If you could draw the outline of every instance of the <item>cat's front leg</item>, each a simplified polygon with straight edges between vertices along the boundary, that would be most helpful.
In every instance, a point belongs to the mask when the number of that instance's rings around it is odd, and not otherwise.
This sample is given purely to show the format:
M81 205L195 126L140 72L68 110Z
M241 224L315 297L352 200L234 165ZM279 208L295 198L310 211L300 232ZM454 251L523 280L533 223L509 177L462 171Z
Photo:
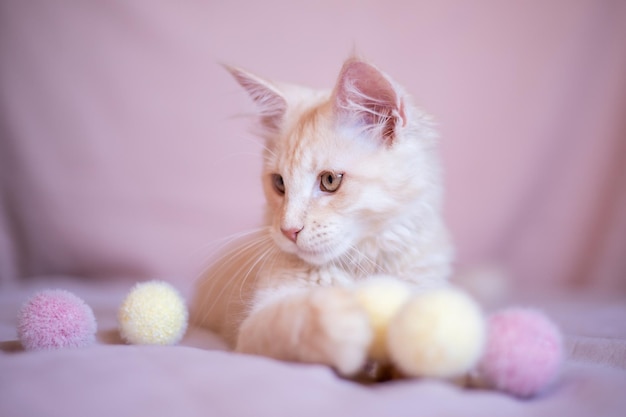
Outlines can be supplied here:
M262 355L282 360L324 364L333 367L340 373L347 376L357 373L365 364L368 347L372 339L373 335L366 313L359 304L353 292L342 287L323 287L291 292L273 299L251 313L244 321L240 328L236 348L239 352Z

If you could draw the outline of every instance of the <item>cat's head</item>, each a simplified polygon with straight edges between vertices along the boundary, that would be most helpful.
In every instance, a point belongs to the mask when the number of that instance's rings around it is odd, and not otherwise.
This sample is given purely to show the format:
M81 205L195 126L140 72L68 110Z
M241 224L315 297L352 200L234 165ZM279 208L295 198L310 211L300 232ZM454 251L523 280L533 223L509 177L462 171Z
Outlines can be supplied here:
M385 74L370 64L351 57L343 66L333 91L319 91L291 85L273 83L236 68L227 68L257 104L266 147L262 180L268 207L267 213L272 239L281 250L294 254L309 264L320 265L335 261L368 247L385 246L385 239L399 239L408 223L418 221L423 211L438 209L440 190L438 163L433 151L436 136L429 118L413 107L408 96Z

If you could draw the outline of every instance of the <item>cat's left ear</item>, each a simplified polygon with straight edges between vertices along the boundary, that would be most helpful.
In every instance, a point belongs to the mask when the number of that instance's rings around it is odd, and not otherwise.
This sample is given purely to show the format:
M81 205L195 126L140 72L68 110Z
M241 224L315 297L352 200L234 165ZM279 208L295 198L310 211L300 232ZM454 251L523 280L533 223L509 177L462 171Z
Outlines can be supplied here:
M373 134L385 144L391 145L397 136L398 129L406 125L406 119L404 102L399 91L395 88L390 80L379 70L370 64L355 58L351 58L345 63L340 73L337 84L333 93L335 112L339 123L361 130L369 134Z
M287 101L275 85L270 82L252 74L239 68L228 66L225 67L235 79L247 92L259 109L261 123L263 127L271 132L275 132L279 130L287 110Z

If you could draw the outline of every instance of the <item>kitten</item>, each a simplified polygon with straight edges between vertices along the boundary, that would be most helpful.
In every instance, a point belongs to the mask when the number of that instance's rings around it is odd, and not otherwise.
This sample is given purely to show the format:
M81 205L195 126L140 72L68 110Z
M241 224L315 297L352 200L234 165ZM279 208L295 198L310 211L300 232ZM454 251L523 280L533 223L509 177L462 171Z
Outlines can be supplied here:
M437 151L437 136L430 118L413 106L410 98L400 86L373 65L356 58L345 61L333 91L321 91L270 82L237 68L227 68L259 108L261 133L265 143L262 181L267 202L266 225L234 247L206 273L198 288L193 316L195 322L218 332L239 352L258 354L284 360L326 364L346 375L355 374L364 364L372 335L365 312L358 305L351 289L356 283L382 275L412 283L417 290L445 285L451 270L452 250L441 215L442 183Z

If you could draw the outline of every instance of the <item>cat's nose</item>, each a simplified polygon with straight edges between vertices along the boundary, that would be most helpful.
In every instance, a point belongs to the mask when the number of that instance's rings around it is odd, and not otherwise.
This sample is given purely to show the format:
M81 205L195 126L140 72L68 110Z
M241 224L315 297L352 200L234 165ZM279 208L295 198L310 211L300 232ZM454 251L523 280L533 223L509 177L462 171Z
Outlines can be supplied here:
M281 231L283 235L293 242L296 243L298 233L303 229L301 228L290 228L286 229L281 227Z

